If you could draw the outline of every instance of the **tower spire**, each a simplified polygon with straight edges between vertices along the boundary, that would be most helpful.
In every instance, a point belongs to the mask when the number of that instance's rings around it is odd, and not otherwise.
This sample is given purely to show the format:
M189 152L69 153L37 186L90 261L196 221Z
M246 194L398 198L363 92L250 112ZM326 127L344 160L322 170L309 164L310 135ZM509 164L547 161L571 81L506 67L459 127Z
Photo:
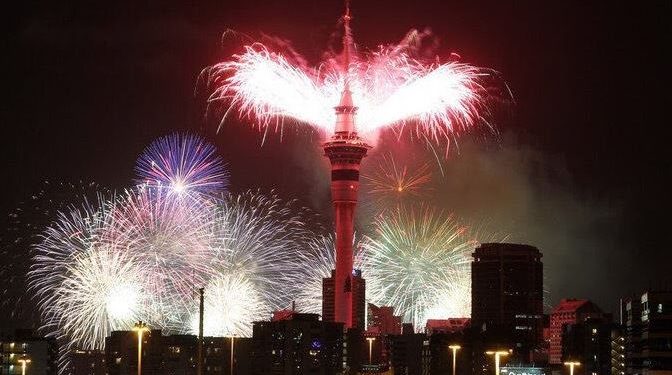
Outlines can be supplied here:
M343 16L344 33L343 38L342 63L342 68L344 79L344 86L338 106L335 108L337 114L336 133L356 133L354 115L357 109L354 105L350 84L350 69L352 54L354 50L352 32L350 26L351 15L350 10L350 0L345 0L345 12Z
M345 5L345 13L343 16L344 29L343 44L343 69L346 76L346 83L349 83L348 74L350 66L350 62L352 50L353 40L352 33L350 25L350 20L352 19L350 9L350 0L346 0Z

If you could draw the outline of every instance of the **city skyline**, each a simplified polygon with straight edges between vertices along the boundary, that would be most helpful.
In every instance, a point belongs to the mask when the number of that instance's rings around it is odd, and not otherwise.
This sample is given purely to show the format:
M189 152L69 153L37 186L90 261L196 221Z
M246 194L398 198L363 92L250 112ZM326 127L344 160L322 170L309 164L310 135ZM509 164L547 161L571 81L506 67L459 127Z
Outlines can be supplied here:
M609 67L601 66L623 49L636 56L642 51L629 49L637 39L619 27L620 41L594 25L590 28L581 23L603 13L599 6L576 5L579 16L569 7L552 16L549 8L505 9L517 21L529 21L543 31L537 40L524 34L525 28L500 15L478 18L475 7L426 3L402 18L402 4L390 4L384 11L355 1L353 27L362 48L375 48L376 43L399 41L411 27L432 26L434 41L443 41L436 53L445 56L455 51L463 60L496 69L513 91L515 100L495 117L496 134L478 129L463 136L444 158L414 141L397 144L393 134L384 134L376 146L380 155L389 151L404 164L416 155L432 161L431 203L487 230L503 234L508 240L537 246L544 253L550 306L563 297L589 297L611 311L628 286L634 292L667 275L664 264L670 256L655 250L663 245L649 235L659 226L670 200L659 195L650 158L665 159L641 134L644 122L661 120L654 111L642 120L635 109L625 107L605 84L618 70L620 61ZM49 6L23 11L10 26L15 29L10 38L12 86L20 89L12 99L4 122L22 124L3 129L10 167L1 208L7 214L40 189L40 181L96 181L117 191L130 184L131 163L150 140L180 130L203 134L215 144L232 171L232 190L277 189L286 199L296 199L330 221L328 201L328 168L319 151L321 138L314 132L291 127L264 137L234 118L216 134L218 119L203 119L204 96L192 96L199 70L225 58L236 46L218 45L219 35L228 28L247 33L265 32L290 41L310 59L316 60L324 45L333 44L341 5L336 1L331 8L295 4L310 14L297 23L288 6L255 4L207 4L217 17L202 15L196 7L168 7L159 12L136 8L132 16L107 17L94 9L65 5L56 12ZM643 83L624 73L625 97L643 107L658 109L631 91ZM30 56L36 46L63 58L49 63L37 62ZM611 8L615 18L604 17L598 25L615 25L625 14L622 8ZM565 25L560 16L570 14L578 30L557 31L551 27ZM650 271L645 278L630 279L628 272L632 266ZM586 42L581 31L592 31L603 44ZM365 206L358 213L358 227L366 227ZM509 25L509 30L495 40L493 29ZM284 16L269 21L268 15L283 8ZM431 14L440 9L447 13L448 22ZM400 20L389 25L374 21L382 17ZM612 103L618 103L623 117L611 113ZM271 162L280 157L289 161L281 166ZM21 80L29 66L36 74ZM79 48L93 53L83 56L74 52ZM654 87L650 97L665 96ZM59 88L73 96L54 95ZM179 25L167 35L168 25ZM166 78L178 77L164 87ZM194 43L197 53L188 57ZM172 87L170 95L159 88ZM525 50L522 41L533 42ZM137 84L129 79L139 75Z

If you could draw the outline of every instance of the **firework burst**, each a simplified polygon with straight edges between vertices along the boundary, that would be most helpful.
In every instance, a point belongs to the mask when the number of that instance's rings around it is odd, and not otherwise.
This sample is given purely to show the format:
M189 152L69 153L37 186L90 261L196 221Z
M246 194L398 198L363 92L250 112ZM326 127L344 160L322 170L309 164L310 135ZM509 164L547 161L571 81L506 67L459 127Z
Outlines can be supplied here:
M172 194L166 190L145 185L137 189L127 191L118 201L111 210L111 217L104 233L104 238L107 242L115 244L119 251L131 254L147 277L143 292L150 298L144 318L151 326L160 327L169 332L182 332L186 304L193 300L195 286L204 284L211 272L209 245L212 234L209 229L213 206L211 201Z
M103 348L105 338L112 330L125 328L134 320L141 304L139 292L142 272L126 254L114 251L114 245L102 241L103 233L110 217L105 205L99 202L99 206L87 205L82 208L59 214L59 219L45 231L42 241L36 245L33 265L28 275L29 290L33 291L38 299L45 327L50 332L56 332L56 336L67 340L68 347L72 346L86 348Z
M425 162L414 165L397 161L390 153L382 156L371 172L362 174L362 178L366 193L381 207L387 207L411 199L417 199L422 198L427 194L430 189L428 186L431 181L432 177L430 165Z
M32 264L32 258L35 253L33 246L42 240L43 233L53 222L58 213L69 211L73 205L80 205L82 201L87 202L96 202L102 195L110 195L107 191L95 183L70 183L56 182L45 180L38 191L27 197L4 219L8 220L2 224L4 231L0 236L0 256L3 260L0 265L0 279L4 280L3 287L0 291L0 306L6 311L10 312L4 319L14 320L23 325L39 325L39 312L34 310L34 303L25 292L28 286L27 275Z
M208 336L249 336L251 332L251 322L269 316L268 306L259 291L249 279L242 274L244 273L219 275L212 279L205 288L206 292L204 303L204 334ZM198 333L199 315L195 311L191 318L191 332Z
M308 124L330 134L334 132L335 116L334 107L338 104L347 79L357 107L358 133L371 135L385 128L412 125L419 136L435 140L448 139L471 127L482 118L481 112L488 112L485 103L486 91L479 81L488 74L485 70L454 61L442 63L414 58L414 50L419 43L412 41L425 35L412 31L402 42L367 53L361 53L350 64L348 69L342 69L338 58L328 58L315 68L307 66L300 56L273 52L267 45L256 43L246 46L243 53L234 55L232 59L204 70L200 78L211 90L209 103L224 102L228 109L223 117L222 122L232 110L240 116L253 119L260 128L279 127L286 120Z
M214 193L222 191L228 184L228 173L222 160L218 155L214 146L197 136L185 134L174 134L157 139L148 146L137 160L136 171L138 176L137 183L168 188L171 193L179 194L200 193Z
M451 313L453 317L462 317L469 316L469 305L464 303L469 300L470 285L469 280L470 252L478 242L466 237L466 228L457 223L452 216L425 206L413 209L398 207L380 216L374 221L375 233L363 242L361 267L367 280L367 295L372 302L379 305L394 306L405 321L410 321L417 327L425 321L429 314L437 312Z
M226 318L206 316L205 324L211 331L244 336L251 334L250 322L267 317L271 312L288 304L299 274L295 262L296 257L302 251L305 240L310 234L305 227L305 217L293 201L285 202L272 193L267 195L256 191L249 191L242 194L228 196L222 201L216 214L210 219L212 235L208 250L211 258L209 262L212 278L209 282L216 289L211 292L217 295L230 295L233 285L252 290L249 299L236 299L246 308L222 307L223 300L213 301L215 311L226 309L230 314ZM210 293L206 287L206 293Z

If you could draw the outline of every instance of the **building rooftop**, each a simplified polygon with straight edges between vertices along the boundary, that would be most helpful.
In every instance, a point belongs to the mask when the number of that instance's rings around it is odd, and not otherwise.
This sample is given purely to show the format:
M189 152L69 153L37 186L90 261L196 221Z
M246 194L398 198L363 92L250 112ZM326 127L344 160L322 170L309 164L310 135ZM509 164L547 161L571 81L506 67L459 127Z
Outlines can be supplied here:
M558 313L573 312L583 308L587 308L593 310L597 312L601 311L597 305L586 299L562 299L558 305L554 307L552 313L554 314Z

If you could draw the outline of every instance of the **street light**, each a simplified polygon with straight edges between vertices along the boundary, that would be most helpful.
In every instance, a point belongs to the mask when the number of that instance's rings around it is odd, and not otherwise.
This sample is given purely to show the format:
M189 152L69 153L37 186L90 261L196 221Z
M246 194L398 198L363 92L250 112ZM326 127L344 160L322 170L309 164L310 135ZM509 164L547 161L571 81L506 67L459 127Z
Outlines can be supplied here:
M149 332L150 330L144 322L140 321L134 325L133 330L137 332L138 336L138 358L137 375L141 375L141 371L142 351L142 339L144 332Z
M231 336L231 345L230 364L230 375L233 375L234 363L234 342L235 334Z
M366 340L368 341L369 347L369 364L372 364L372 349L373 341L377 340L376 339L375 337L367 337Z
M569 362L564 362L564 365L569 367L570 371L570 375L573 375L574 373L574 369L575 365L576 367L580 366L580 362L576 361L567 361Z
M461 347L460 345L449 345L449 349L453 350L452 351L452 375L456 375L456 363L457 351L462 348Z
M27 364L30 363L31 363L31 359L24 355L18 361L20 364L21 362L22 371L22 375L25 375L26 373Z
M487 351L485 354L494 356L495 360L495 373L496 375L500 375L500 357L509 355L509 351L498 350L496 351Z

